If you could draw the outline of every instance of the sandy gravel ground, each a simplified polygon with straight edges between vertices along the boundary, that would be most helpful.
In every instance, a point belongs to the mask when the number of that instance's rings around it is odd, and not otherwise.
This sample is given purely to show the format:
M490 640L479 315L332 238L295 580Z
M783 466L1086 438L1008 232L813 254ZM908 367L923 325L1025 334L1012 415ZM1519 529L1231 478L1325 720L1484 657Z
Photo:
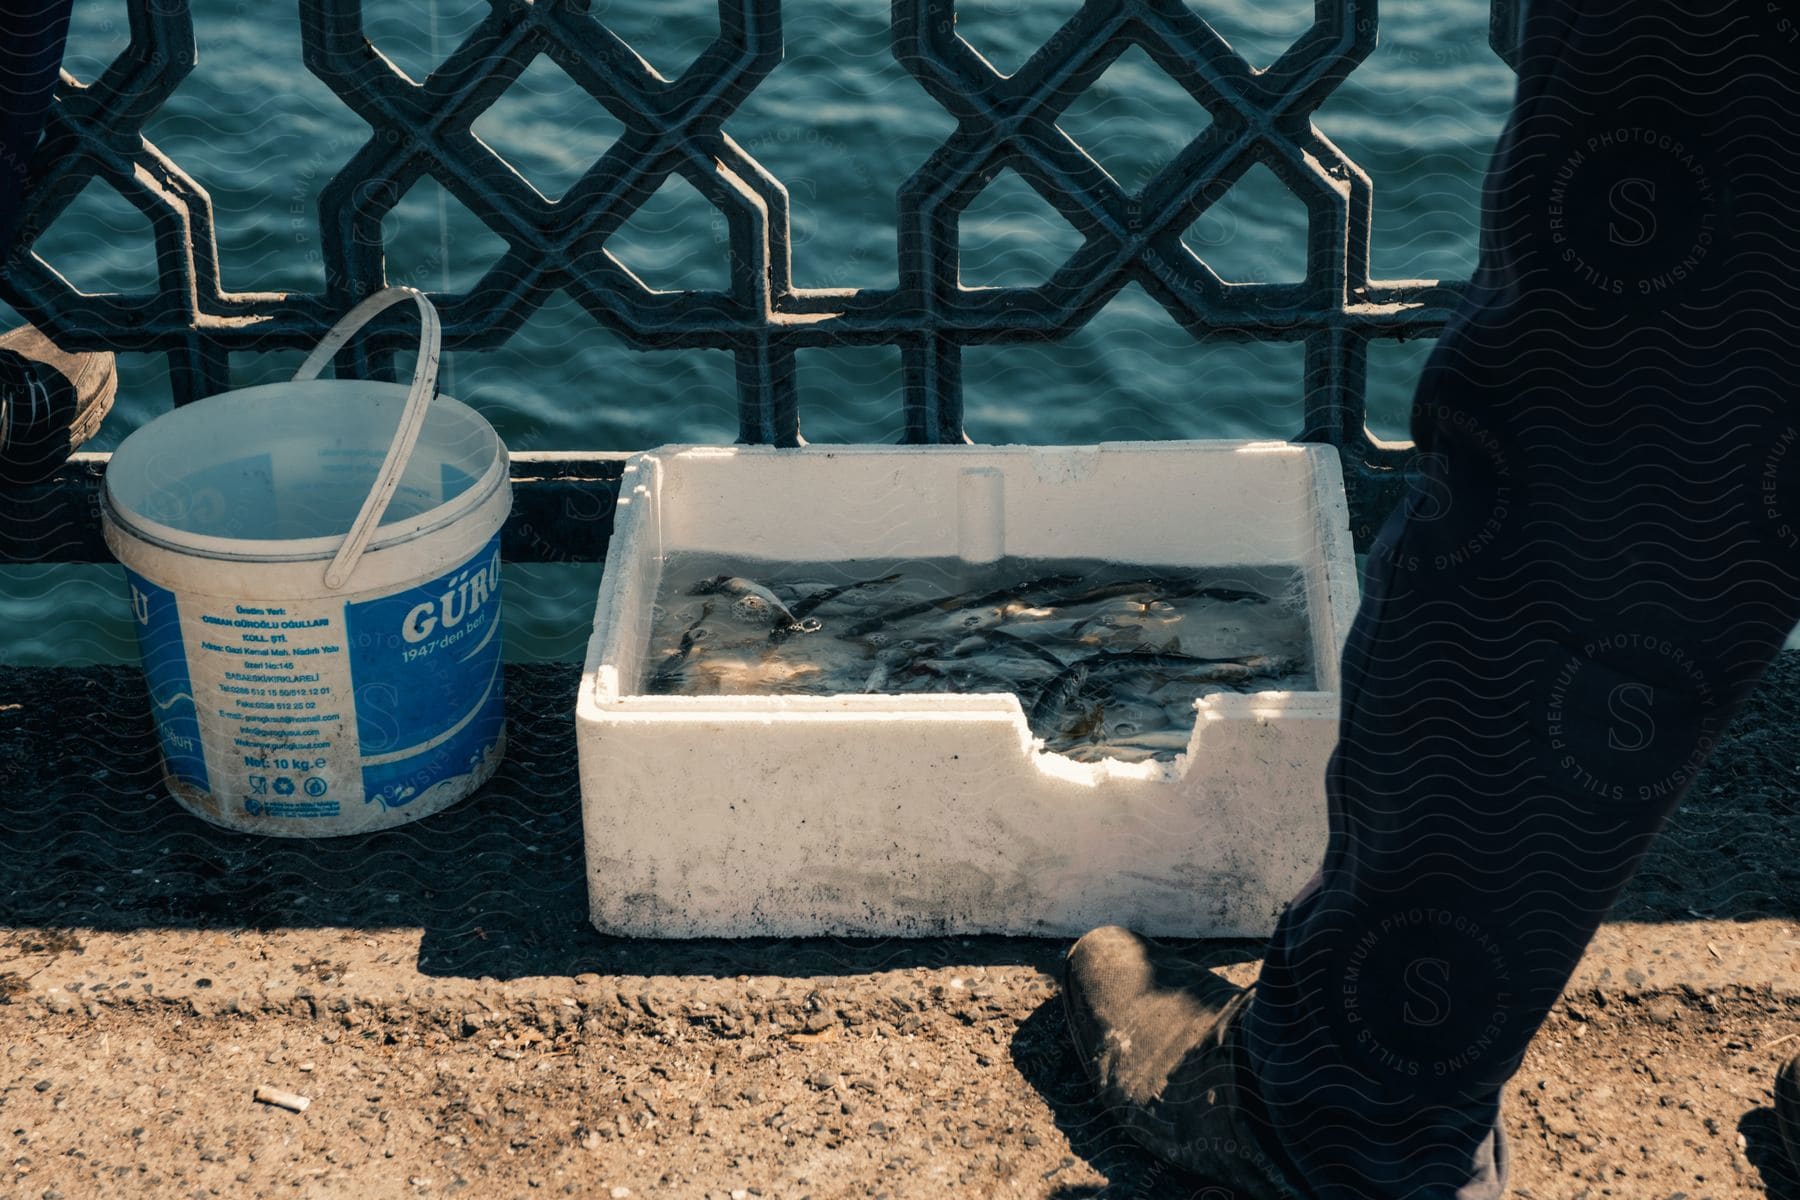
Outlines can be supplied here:
M216 1007L142 995L92 1003L76 991L17 998L0 1016L7 1043L0 1079L0 1195L361 1196L838 1196L1217 1197L1202 1182L1162 1168L1133 1149L1093 1102L1065 1046L1053 981L1031 966L893 971L860 978L629 981L594 977L513 1001L460 996L376 1005L277 995L268 1011L236 1000ZM1769 1105L1772 1068L1800 1045L1800 1000L1759 989L1622 997L1589 988L1560 1007L1505 1098L1519 1197L1795 1197L1800 1174L1780 1161ZM302 1114L254 1102L259 1084L307 1096Z

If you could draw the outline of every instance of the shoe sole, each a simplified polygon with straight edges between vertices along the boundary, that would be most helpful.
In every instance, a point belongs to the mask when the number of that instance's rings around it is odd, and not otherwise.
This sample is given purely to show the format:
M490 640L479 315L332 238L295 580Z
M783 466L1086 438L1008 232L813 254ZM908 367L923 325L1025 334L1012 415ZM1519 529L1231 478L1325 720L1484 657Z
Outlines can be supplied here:
M0 336L0 347L40 363L65 379L74 395L73 411L64 416L53 413L53 424L45 428L19 427L17 423L8 431L7 444L0 446L0 484L24 486L43 482L68 460L70 454L96 434L115 401L118 383L116 359L110 352L65 352L34 326L24 326ZM5 454L23 450L22 461L6 461Z

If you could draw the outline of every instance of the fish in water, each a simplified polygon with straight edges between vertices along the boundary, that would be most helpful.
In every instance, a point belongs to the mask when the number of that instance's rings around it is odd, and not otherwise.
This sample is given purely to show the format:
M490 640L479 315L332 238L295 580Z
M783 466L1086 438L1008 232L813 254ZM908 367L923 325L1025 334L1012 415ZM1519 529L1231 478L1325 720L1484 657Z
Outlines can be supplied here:
M1149 598L1145 603L1157 600L1200 598L1225 603L1267 604L1271 598L1264 593L1242 589L1203 584L1196 581L1138 578L1103 584L1074 595L1059 598L1059 605L1073 607L1119 598Z
M1082 740L1097 741L1103 738L1105 733L1106 704L1102 702L1096 705L1061 734L1062 738L1078 741Z
M1132 741L1140 747L1153 751L1166 751L1185 752L1193 736L1193 730L1191 725L1177 729L1138 731L1132 735Z
M791 606L790 615L796 620L803 619L821 606L848 594L892 583L901 578L900 573L894 572L879 578L826 587L797 601Z
M1042 729L1051 727L1086 686L1092 668L1086 659L1069 666L1045 684L1030 709L1029 720L1034 728Z
M942 598L921 600L866 619L845 630L840 636L847 639L862 637L913 617L936 611L948 612L971 608L991 608L1080 582L1076 577L1064 575L1047 575L979 594L965 593Z
M798 600L787 609L790 619L784 623L778 622L770 632L769 639L772 644L780 644L797 632L813 632L823 627L822 622L810 616L814 611L824 605L852 593L871 589L894 582L900 578L900 573L895 572L877 579L865 580L823 588Z
M757 620L765 616L779 627L791 627L797 624L795 616L771 589L752 580L728 575L718 575L695 586L689 594L695 596L724 595L734 599L733 612L745 620Z
M1280 656L1255 656L1250 660L1200 657L1177 653L1102 650L1070 665L1044 685L1031 709L1031 723L1041 728L1053 726L1059 716L1086 688L1096 674L1113 674L1137 671L1150 672L1191 683L1241 683L1255 677L1280 674L1280 666L1291 663Z
M1302 578L1277 568L1156 568L1082 561L1017 559L994 565L927 560L792 565L670 558L644 686L651 692L694 695L1009 694L1018 697L1040 746L1079 761L1169 759L1185 750L1195 727L1196 705L1212 694L1310 689Z
M702 607L700 614L685 630L677 648L657 668L652 677L650 690L658 695L676 690L675 685L684 673L685 665L697 644L705 638L704 622L710 617L713 610L713 603L708 600Z
M1065 662L1051 651L1029 640L998 628L985 630L961 641L951 651L953 657L965 657L990 647L1015 649L1040 661L1059 671L1065 668Z

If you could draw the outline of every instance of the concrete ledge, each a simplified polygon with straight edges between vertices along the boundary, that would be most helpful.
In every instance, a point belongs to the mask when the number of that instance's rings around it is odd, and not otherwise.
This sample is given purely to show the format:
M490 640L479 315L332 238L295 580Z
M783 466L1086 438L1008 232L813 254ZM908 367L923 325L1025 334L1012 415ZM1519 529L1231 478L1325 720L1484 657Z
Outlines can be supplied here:
M616 1025L653 1027L669 1017L726 1027L741 1024L802 1033L826 1005L836 1019L904 1024L907 1014L936 1010L952 1016L1032 1009L1053 989L1061 943L1002 939L929 939L950 964L877 966L856 951L796 972L719 974L720 960L683 973L680 961L661 961L657 975L623 971L557 976L435 978L419 973L417 930L302 930L241 934L188 930L14 932L8 939L8 962L0 980L0 1000L65 1016L165 1012L196 1017L273 1014L340 1022L406 1022L455 1030L463 1022L554 1028L579 1015L602 1014ZM1746 922L1618 923L1602 928L1570 984L1567 996L1638 1002L1650 997L1722 995L1800 1003L1800 924L1771 918ZM1243 984L1255 977L1257 948L1250 943L1173 943ZM906 947L888 946L890 961L916 960ZM747 946L743 966L758 955Z

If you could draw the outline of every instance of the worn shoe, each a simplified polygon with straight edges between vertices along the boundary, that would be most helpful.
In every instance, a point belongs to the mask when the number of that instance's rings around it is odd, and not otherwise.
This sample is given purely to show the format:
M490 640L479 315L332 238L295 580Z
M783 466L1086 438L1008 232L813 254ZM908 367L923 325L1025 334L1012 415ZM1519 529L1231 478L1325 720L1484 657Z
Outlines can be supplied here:
M69 353L61 350L36 328L26 325L0 335L0 488L41 482L66 461L73 451L95 433L112 404L117 388L116 362L111 353Z
M1790 1163L1796 1172L1800 1172L1800 1055L1788 1060L1777 1076L1774 1088L1774 1107L1775 1118Z
M1063 998L1076 1051L1110 1114L1155 1156L1231 1190L1232 1200L1302 1200L1296 1172L1267 1128L1241 1046L1240 1015L1251 994L1214 974L1189 966L1183 971L1155 964L1146 942L1123 928L1104 927L1088 933L1072 947L1064 963Z

